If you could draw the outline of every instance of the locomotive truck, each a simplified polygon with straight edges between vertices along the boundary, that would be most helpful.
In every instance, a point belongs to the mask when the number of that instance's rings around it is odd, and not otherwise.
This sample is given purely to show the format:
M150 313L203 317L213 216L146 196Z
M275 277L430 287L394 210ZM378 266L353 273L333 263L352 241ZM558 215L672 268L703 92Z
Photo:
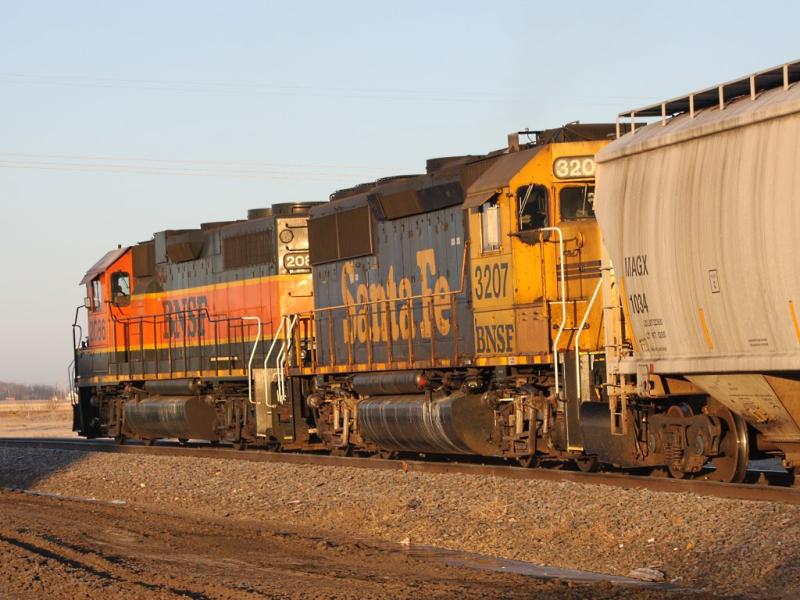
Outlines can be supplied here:
M511 134L506 148L486 154L429 159L425 174L390 177L333 193L326 203L273 206L244 221L203 225L199 230L158 232L150 242L111 251L87 273L88 344L75 343L77 398L74 429L87 437L200 439L281 450L324 451L339 454L479 455L502 458L527 466L568 462L588 471L602 465L732 481L743 481L749 458L778 454L791 469L798 459L800 331L795 310L800 284L789 244L800 222L793 177L799 157L791 141L800 122L797 86L800 64L794 63L623 115L612 125L571 124L552 130Z

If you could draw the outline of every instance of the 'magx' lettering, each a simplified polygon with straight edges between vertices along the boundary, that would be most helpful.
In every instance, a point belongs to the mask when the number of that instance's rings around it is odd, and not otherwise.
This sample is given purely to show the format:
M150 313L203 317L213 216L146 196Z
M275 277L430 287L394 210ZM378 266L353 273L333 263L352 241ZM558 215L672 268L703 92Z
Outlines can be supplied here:
M476 353L497 353L510 352L513 350L514 338L514 324L502 324L476 325L475 330Z
M635 256L629 256L624 258L624 268L626 277L644 276L649 274L647 266L647 255L637 255Z
M411 278L403 277L397 282L394 267L390 265L385 285L378 283L360 283L352 289L357 280L355 265L351 260L343 264L341 274L341 288L343 303L347 308L349 318L343 320L343 337L351 343L357 341L365 343L369 337L375 342L393 340L415 338L415 337L430 338L435 327L442 336L447 336L451 328L449 314L451 303L449 282L445 276L437 276L437 272L434 249L418 250L416 258L419 275L420 289L414 291ZM414 317L414 307L421 307L421 319L417 322Z
M167 339L193 338L205 336L205 319L207 315L206 310L208 306L208 301L206 295L200 295L161 301L165 316L163 328L163 336Z

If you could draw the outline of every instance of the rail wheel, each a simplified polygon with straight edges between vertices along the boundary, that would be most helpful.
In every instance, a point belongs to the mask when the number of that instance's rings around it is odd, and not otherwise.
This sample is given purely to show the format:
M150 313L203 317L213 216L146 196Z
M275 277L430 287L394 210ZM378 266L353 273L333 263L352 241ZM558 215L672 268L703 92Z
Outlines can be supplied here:
M694 474L684 471L677 465L671 464L667 466L667 472L671 478L678 479L687 479L691 478Z
M117 445L122 445L126 444L127 440L127 438L123 435L118 435L114 437L114 440Z
M248 447L248 443L245 439L241 439L237 441L234 441L232 445L233 445L234 449L241 451L245 451Z
M397 451L389 450L380 450L372 456L376 458L387 460L392 460L397 458L399 453Z
M580 471L588 473L591 472L596 472L599 468L599 462L596 456L581 456L573 459L576 465Z
M516 457L516 461L520 467L527 468L534 468L539 466L540 462L539 457L535 454L524 456L520 456Z
M749 456L749 436L746 422L739 416L720 403L714 402L708 405L708 414L717 416L723 421L725 430L720 445L721 456L712 459L712 465L716 468L713 472L708 474L707 479L729 483L739 483L745 480Z
M351 445L347 445L342 447L335 447L330 449L330 455L335 456L344 457L351 456L353 450Z

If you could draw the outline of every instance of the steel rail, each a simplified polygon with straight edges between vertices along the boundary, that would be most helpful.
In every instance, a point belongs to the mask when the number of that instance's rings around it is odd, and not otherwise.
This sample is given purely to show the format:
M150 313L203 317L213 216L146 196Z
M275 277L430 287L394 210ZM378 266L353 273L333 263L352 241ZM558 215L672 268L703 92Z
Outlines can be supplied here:
M240 451L224 446L180 446L176 443L162 442L162 445L148 446L139 443L117 444L111 440L80 440L37 438L0 438L0 448L38 449L188 457L272 463L377 469L436 474L460 474L522 480L565 481L590 485L603 485L625 489L642 489L671 493L691 493L704 496L763 502L773 502L800 505L800 491L797 487L751 484L733 484L697 479L675 479L617 473L590 473L549 469L533 469L507 465L454 462L348 457L343 457L315 454L269 452L261 449Z

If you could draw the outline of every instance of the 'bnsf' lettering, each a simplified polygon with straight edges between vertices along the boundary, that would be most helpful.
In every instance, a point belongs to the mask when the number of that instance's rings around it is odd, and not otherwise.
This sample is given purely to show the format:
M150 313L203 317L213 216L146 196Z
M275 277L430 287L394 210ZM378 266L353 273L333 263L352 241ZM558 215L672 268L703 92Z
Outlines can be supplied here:
M206 336L205 327L206 310L208 306L208 301L206 295L200 295L161 301L165 317L163 334L166 339L194 338Z
M626 277L645 276L649 274L647 266L647 255L628 256L624 258L624 268Z
M486 353L490 354L497 353L512 352L514 344L514 324L491 324L489 325L476 325L475 330L475 335L476 349L477 353Z

